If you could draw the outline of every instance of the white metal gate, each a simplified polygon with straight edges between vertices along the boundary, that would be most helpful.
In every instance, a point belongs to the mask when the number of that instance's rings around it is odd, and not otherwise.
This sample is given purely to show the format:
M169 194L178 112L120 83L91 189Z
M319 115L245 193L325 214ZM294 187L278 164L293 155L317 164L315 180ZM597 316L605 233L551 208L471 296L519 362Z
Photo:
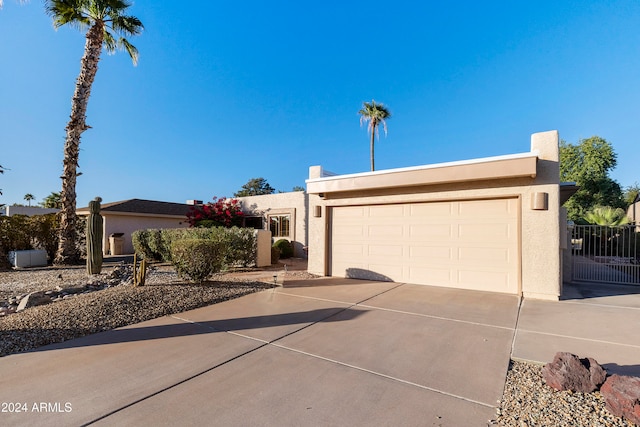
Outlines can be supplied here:
M635 225L614 227L591 225L577 225L573 227L572 240L572 280L578 281L608 283L617 284L640 285L640 236Z

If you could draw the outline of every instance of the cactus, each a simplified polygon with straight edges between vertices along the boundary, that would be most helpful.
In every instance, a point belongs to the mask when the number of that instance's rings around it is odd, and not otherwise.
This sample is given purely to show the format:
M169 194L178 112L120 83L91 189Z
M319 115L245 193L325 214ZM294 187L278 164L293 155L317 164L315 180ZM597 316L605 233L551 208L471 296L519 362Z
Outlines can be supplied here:
M103 219L100 213L100 202L103 200L99 197L96 197L93 201L89 202L89 207L90 213L87 221L86 230L87 258L86 262L88 275L99 274L101 271L103 259Z
M141 259L138 270L137 255L138 254L134 254L133 266L133 270L132 277L134 286L143 286L145 285L147 269L147 263L145 258Z

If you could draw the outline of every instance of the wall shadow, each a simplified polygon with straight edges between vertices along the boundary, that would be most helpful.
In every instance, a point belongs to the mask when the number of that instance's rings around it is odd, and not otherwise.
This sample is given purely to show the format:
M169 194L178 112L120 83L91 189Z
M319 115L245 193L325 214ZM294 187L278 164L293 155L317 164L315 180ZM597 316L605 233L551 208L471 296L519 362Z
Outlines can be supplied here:
M165 324L145 326L139 325L134 325L83 336L83 330L66 329L62 330L50 329L41 329L25 331L17 330L9 331L9 335L25 333L25 338L34 337L36 344L38 336L48 336L59 337L63 340L67 337L79 337L65 341L34 348L23 352L26 353L122 343L136 342L177 337L191 336L233 331L275 327L289 325L301 325L301 328L311 324L323 322L340 322L354 319L364 314L368 310L349 310L344 307L336 307L297 312L196 322L183 321L169 316L156 319L166 322Z
M367 269L355 268L347 268L345 272L345 277L347 278L367 280L374 281L379 281L394 282L390 277L384 275Z
M607 284L595 283L564 283L562 293L560 300L570 300L617 296L632 295L640 295L640 286L628 285Z

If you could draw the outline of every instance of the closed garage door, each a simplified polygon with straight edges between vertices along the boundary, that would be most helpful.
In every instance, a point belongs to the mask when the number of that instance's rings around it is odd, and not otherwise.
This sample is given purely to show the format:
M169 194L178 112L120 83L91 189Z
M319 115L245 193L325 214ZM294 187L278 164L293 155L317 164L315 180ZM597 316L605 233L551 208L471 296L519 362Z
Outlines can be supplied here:
M517 199L498 199L494 200L481 200L336 207L332 208L330 252L330 274L334 276L381 280L511 293L518 293L519 269L518 206Z

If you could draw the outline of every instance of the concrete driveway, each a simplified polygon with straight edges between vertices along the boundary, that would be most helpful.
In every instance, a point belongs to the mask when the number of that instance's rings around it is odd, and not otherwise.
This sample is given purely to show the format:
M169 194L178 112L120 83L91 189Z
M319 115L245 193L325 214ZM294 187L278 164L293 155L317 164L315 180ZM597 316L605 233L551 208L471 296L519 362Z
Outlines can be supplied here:
M320 279L289 284L285 287L253 294L235 300L43 348L33 352L0 358L0 402L13 402L13 412L0 412L1 425L218 425L231 426L310 425L359 425L484 426L494 417L497 401L501 398L513 340L519 302L516 296L454 290L385 282L369 282L345 279ZM15 412L16 402L25 412Z
M640 376L640 333L640 287L568 286L564 302L521 301L515 296L394 283L328 278L298 282L211 306L41 348L35 351L0 358L0 425L147 425L296 426L304 425L439 426L486 426L494 417L496 404L501 397L510 357L548 363L559 350L594 357L611 372Z

